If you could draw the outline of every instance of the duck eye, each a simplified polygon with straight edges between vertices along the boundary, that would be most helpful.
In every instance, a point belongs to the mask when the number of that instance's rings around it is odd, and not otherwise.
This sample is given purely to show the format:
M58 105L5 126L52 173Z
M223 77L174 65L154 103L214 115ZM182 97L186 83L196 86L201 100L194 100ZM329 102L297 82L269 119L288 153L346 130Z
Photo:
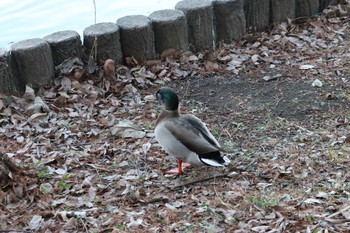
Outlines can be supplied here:
M156 97L159 102L162 98L162 95L159 91L156 93Z

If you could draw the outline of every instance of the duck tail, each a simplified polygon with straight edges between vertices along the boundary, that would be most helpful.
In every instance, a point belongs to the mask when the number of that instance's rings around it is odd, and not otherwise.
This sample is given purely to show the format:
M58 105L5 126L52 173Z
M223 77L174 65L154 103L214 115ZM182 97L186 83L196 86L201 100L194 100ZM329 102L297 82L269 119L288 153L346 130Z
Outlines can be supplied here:
M228 166L230 163L231 162L229 158L228 158L224 155L219 152L221 151L213 151L215 152L211 152L204 154L198 154L200 160L205 164L211 166L217 166L215 167L224 166Z

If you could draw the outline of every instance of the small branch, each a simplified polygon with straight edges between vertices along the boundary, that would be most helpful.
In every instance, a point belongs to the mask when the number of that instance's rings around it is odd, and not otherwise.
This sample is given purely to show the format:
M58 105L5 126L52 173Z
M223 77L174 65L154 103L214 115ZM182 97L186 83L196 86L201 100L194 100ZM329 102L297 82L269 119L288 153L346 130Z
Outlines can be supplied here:
M169 202L169 199L167 198L154 198L150 200L136 200L132 201L132 203L133 205L138 204L146 205L160 202L167 203Z
M94 19L95 25L97 23L96 10L96 4L95 0L93 0L94 8Z
M197 180L181 184L175 186L170 189L175 190L179 188L203 182L218 178L232 178L234 174L235 171L231 171L225 174L217 175L212 176ZM254 160L248 164L248 165L241 169L236 169L239 173L245 171L257 161L255 160Z
M348 206L340 210L339 211L332 214L325 218L327 219L332 218L348 210L349 208L350 210L350 205L348 205Z
M144 202L147 204L161 202L165 203L169 202L169 199L167 198L156 198L152 199L148 201Z
M283 97L281 98L279 98L276 103L275 106L276 108L278 106L280 102L285 98Z
M281 117L276 117L279 119L286 122L288 125L297 127L299 129L313 135L317 135L316 133L305 128L301 126L294 123L290 122L286 119Z
M0 233L14 232L15 233L31 233L35 231L23 230L13 230L9 229L11 230L0 230Z
M86 233L89 233L89 231L83 219L81 217L78 219L80 219L84 228Z

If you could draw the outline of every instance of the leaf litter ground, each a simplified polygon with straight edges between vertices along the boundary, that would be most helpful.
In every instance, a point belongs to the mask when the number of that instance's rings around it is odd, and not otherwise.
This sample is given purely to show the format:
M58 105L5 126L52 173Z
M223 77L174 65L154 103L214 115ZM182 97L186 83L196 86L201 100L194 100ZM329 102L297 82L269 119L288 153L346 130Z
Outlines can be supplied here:
M41 91L40 97L36 97L29 87L23 98L2 96L0 104L1 116L0 152L22 166L18 171L1 170L2 186L0 190L0 231L11 232L227 232L346 232L350 230L350 130L349 53L350 49L349 4L328 8L322 15L297 24L293 21L276 25L269 33L250 34L237 43L228 45L220 44L218 50L197 54L185 52L177 59L167 58L161 61L151 61L144 66L116 67L117 78L107 78L108 69L104 69L105 75L100 78L93 77L77 80L77 73L58 77L53 88ZM182 176L166 176L161 172L176 165L175 160L163 152L153 137L154 122L162 107L147 100L163 84L176 89L181 99L181 111L196 115L206 122L233 161L228 169L201 167L188 168Z

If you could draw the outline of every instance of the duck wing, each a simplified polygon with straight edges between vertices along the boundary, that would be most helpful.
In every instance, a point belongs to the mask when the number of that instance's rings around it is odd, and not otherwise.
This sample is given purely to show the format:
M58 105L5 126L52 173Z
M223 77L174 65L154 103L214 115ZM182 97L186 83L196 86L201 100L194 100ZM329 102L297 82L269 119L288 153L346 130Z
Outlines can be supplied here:
M214 152L222 150L217 141L202 121L198 118L192 115L184 115L177 118L170 119L164 123L164 127L167 128L176 139L190 150L200 155L210 154Z
M186 121L190 123L205 139L207 141L213 146L219 150L222 150L218 142L215 138L211 133L204 122L203 123L200 119L193 115L189 115L183 115L182 118Z

